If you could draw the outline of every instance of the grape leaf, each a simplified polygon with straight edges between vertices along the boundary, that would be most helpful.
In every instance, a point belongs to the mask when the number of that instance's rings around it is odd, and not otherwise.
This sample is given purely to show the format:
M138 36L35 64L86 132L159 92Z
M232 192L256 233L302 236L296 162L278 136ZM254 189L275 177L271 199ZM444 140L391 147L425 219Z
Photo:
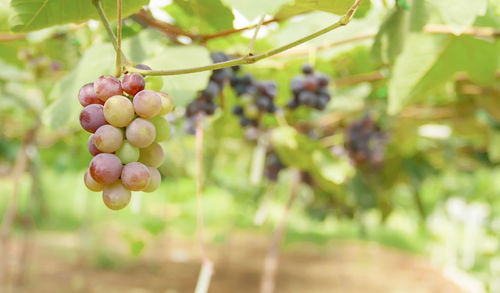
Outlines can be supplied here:
M422 95L450 80L458 72L466 72L473 81L482 84L493 82L498 65L498 44L493 43L467 36L456 37L452 36L436 36L425 34L411 34L408 38L404 50L396 60L389 85L389 103L388 110L389 114L395 114L406 104L418 95Z
M235 8L237 10L247 18L247 19L252 20L265 14L273 14L277 12L283 5L291 3L294 0L275 0L271 1L267 0L255 0L251 1L245 0L222 0L227 6Z
M339 15L344 15L353 4L355 0L294 0L296 1L292 4L285 5L276 13L275 17L278 19L286 19L297 15L319 10L322 11L332 13ZM364 15L367 11L371 5L371 1L362 1L357 11L356 15L361 13Z
M388 14L381 26L373 44L372 53L377 62L387 64L392 64L403 49L405 36L408 24L407 22L409 14L407 11L397 8Z
M485 14L488 6L488 0L476 0L472 1L466 0L445 0L435 1L425 0L437 10L443 20L451 29L457 35L461 33L463 29L473 24L477 16Z
M90 0L12 0L10 4L12 12L9 22L10 29L15 32L23 32L36 30L55 25L59 25L67 23L80 23L92 19L98 19L98 15L95 8ZM123 0L123 18L139 10L142 6L147 4L149 0ZM104 10L109 19L116 19L116 1L112 0L102 0Z

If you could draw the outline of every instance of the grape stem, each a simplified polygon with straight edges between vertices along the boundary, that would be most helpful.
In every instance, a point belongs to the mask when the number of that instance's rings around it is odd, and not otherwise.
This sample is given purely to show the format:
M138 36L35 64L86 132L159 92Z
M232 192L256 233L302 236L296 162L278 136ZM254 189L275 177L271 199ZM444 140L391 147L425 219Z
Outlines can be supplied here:
M121 53L121 58L124 62L128 64L127 58L118 46L118 43L116 38L113 32L109 22L104 12L102 5L101 0L92 0L92 2L95 7L104 26L106 31L108 34L111 40L111 42L116 51Z
M360 4L361 0L356 0L352 7L347 12L339 21L314 33L282 46L262 53L253 55L249 54L246 56L228 61L197 67L172 70L144 70L135 68L132 66L126 66L126 71L139 73L143 75L176 75L199 72L206 71L210 71L223 68L231 67L244 64L252 64L269 57L280 53L297 46L340 27L347 25L351 20L358 7Z
M259 20L259 21L256 27L255 28L252 38L249 43L247 51L247 55L251 55L252 53L252 49L255 41L258 35L258 33L263 23L265 16L265 14L263 14Z
M121 49L122 29L122 0L117 0L117 38L116 59L116 75L115 75L117 78L121 76L122 66L121 55Z

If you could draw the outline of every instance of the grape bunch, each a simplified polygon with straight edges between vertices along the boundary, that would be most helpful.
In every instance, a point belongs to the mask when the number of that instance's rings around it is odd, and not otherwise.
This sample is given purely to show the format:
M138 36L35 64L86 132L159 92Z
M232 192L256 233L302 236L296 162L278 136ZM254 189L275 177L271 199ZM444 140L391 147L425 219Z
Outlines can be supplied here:
M190 118L196 116L197 112L202 112L207 115L213 115L217 107L215 102L215 98L221 93L224 87L230 79L231 75L231 68L223 68L221 69L217 69L212 72L209 82L206 88L199 93L198 97L189 104L186 109L186 117ZM221 52L211 53L211 58L214 63L217 63L227 61L231 59L231 57Z
M168 139L171 133L170 124L162 116L172 111L174 106L172 99L167 93L155 91L145 88L147 84L143 76L136 73L127 73L121 81L113 76L107 75L99 77L95 82L86 84L81 87L78 96L80 104L84 107L80 114L80 123L83 129L91 133L87 143L88 150L93 157L84 176L84 184L92 191L102 191L103 199L106 206L114 211L126 207L131 198L131 191L138 191L151 192L157 189L161 182L161 176L157 169L164 161L164 152L159 143Z
M320 73L314 72L314 68L310 65L307 64L302 67L303 76L297 76L291 79L291 89L293 96L288 102L286 106L290 109L295 109L302 105L319 110L324 110L331 98L331 96L328 90L329 78L327 75Z
M270 180L271 181L275 182L278 180L278 176L280 171L285 168L285 166L280 159L278 155L278 154L271 150L267 153L266 158L264 172L264 176Z
M355 165L360 166L368 163L375 166L379 166L383 162L385 151L385 145L387 141L387 136L385 134L371 117L367 115L362 119L354 122L348 126L344 145L351 159Z
M233 113L239 116L241 127L251 126L255 127L259 125L259 120L262 115L266 113L274 113L277 108L274 102L274 100L277 94L277 86L275 82L271 81L255 81L249 74L239 77L235 74L231 79L231 85L240 99L240 103L233 108Z

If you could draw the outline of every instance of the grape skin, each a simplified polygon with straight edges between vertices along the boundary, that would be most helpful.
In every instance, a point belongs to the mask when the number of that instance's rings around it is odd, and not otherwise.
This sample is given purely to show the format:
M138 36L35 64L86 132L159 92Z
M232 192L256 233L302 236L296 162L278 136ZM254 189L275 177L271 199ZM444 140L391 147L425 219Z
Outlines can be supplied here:
M133 104L135 111L137 115L143 118L151 118L155 116L160 112L162 104L160 95L158 95L155 91L149 90L143 90L136 94L133 99Z
M160 116L152 118L148 121L151 121L155 127L156 131L156 137L154 141L156 142L160 142L165 141L169 139L171 135L171 127L168 121L164 118Z
M148 185L143 191L149 193L154 191L157 190L161 183L161 175L157 169L151 166L147 166L150 174L150 181Z
M100 152L110 153L114 152L118 150L122 144L123 140L123 134L121 130L111 125L103 125L94 133L93 141L98 150L102 151Z
M80 116L80 123L83 129L93 134L97 129L103 125L107 124L103 111L103 106L99 104L92 104L87 106L81 111Z
M140 153L139 162L140 162L146 165L152 166L157 168L163 164L164 158L164 153L162 147L158 143L154 143L149 146L150 147L140 149Z
M103 190L104 186L93 179L89 172L89 169L87 169L84 175L84 182L87 188L92 191L96 192L101 191Z
M87 143L87 147L89 152L92 156L96 156L98 154L102 152L98 150L93 141L94 135L94 134L91 134L88 139Z
M139 191L144 190L148 186L151 176L149 170L146 165L138 162L134 162L127 164L123 167L121 175L121 179L123 186L129 190L134 191Z
M116 77L109 75L105 75L99 77L94 83L94 90L98 98L104 102L109 98L116 95L122 95L122 90L120 81Z
M157 92L157 94L159 94L161 98L161 111L160 109L159 115L165 115L169 113L173 110L174 106L174 103L172 99L168 93L162 92Z
M139 158L140 153L138 148L137 148L133 146L129 143L130 142L124 141L122 145L116 152L116 154L119 158L123 164L126 164L137 161Z
M145 81L142 75L141 75L137 73L129 73L124 76L122 81L121 84L123 91L124 91L128 94L133 96L144 89L145 87Z
M106 121L110 124L116 127L124 127L128 126L133 119L135 114L133 104L129 99L124 96L113 96L106 101L104 105L103 111Z
M103 201L107 207L113 210L118 210L122 209L126 207L130 201L131 197L131 192L125 188L119 180L118 181L110 185L105 186L103 190Z
M78 94L78 98L81 105L85 107L91 104L104 104L104 102L99 99L96 95L94 89L94 84L92 83L88 83L83 86L80 89Z
M150 145L155 140L156 134L156 130L153 124L149 121L145 119L139 118L135 118L126 129L126 139L134 146L140 148L144 148Z
M94 180L101 184L107 185L112 183L116 181L120 176L122 169L122 164L120 160L116 155L106 153L102 153L97 155L91 160L89 170L90 170L90 174Z

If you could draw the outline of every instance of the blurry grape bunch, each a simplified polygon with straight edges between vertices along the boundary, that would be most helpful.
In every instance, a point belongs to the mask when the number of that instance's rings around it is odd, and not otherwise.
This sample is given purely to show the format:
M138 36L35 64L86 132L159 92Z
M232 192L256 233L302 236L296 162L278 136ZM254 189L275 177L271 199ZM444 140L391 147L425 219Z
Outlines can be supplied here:
M345 147L351 159L356 166L360 166L368 164L375 166L380 166L383 162L385 152L385 148L387 141L387 136L370 116L366 115L363 119L356 121L349 125L346 130Z
M201 112L207 115L213 115L218 105L215 103L215 99L222 91L224 87L228 82L231 76L231 68L221 68L213 71L210 77L207 87L203 90L199 92L198 97L194 100L186 107L186 111L185 115L189 118L196 116L197 113ZM231 59L231 57L221 52L215 52L211 54L211 58L214 63L218 63L227 61Z
M320 110L324 110L331 98L331 95L328 90L329 78L327 75L317 72L314 69L311 65L305 64L302 68L303 76L296 76L291 79L291 90L293 94L292 98L288 102L286 106L290 109L295 109L302 105Z
M235 69L232 77L231 78L231 85L239 98L239 104L233 107L233 113L239 117L241 126L244 127L249 126L254 127L258 127L260 118L266 113L274 113L277 108L274 102L277 92L277 84L273 81L255 81L251 75L247 74L240 76L237 74L239 70Z
M118 210L126 207L131 198L131 191L153 192L160 186L161 176L157 168L163 163L164 157L163 150L159 143L168 139L171 133L170 123L162 117L172 111L174 107L171 97L167 93L156 91L162 88L161 78L145 78L141 75L136 73L127 73L121 80L109 75L99 77L95 82L84 85L80 90L78 96L80 104L84 107L80 115L80 125L87 131L91 133L87 143L88 150L93 157L84 176L85 185L92 191L102 191L104 203L112 210ZM147 66L139 64L138 68L151 70Z

